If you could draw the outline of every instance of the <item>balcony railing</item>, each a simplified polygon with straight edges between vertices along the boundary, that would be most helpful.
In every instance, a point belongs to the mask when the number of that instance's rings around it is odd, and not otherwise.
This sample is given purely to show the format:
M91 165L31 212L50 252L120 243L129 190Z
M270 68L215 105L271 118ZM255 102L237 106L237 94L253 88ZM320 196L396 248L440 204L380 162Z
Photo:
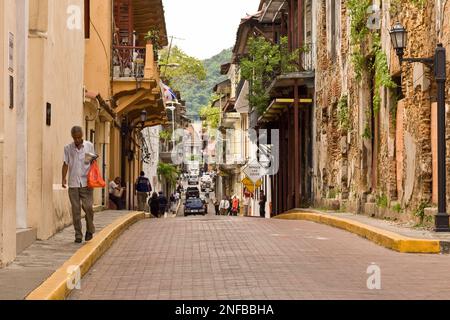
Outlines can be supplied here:
M314 71L315 67L314 63L315 51L315 44L313 43L307 43L309 44L304 44L303 48L303 52L301 54L301 70L299 71Z
M299 50L300 51L298 57L292 61L287 61L289 58L282 59L278 67L275 71L276 75L284 74L288 73L297 72L302 72L313 71L315 67L314 65L315 45L312 43L307 43L302 46Z
M113 58L114 78L127 78L131 77L136 78L144 78L145 65L146 61L146 47L119 46L113 46Z

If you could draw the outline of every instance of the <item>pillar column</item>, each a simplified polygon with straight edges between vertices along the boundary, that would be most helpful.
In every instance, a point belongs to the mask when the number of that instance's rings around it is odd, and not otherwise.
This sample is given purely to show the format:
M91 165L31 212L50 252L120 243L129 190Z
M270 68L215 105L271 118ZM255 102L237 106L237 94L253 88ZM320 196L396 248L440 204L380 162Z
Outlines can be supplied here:
M294 189L295 195L295 207L299 208L300 204L300 138L299 133L300 135L299 128L299 95L298 80L295 80L294 91L294 139L295 143L294 148L295 161L294 167L295 185Z

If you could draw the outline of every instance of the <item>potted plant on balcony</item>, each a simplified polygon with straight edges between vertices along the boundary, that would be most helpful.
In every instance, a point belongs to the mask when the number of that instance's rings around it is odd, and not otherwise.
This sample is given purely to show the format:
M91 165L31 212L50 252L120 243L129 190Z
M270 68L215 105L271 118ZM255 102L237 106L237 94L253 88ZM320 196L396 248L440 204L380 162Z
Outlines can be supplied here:
M160 48L160 32L157 28L153 27L147 32L147 33L145 37L146 42L153 45L155 60L157 60L158 54L158 52Z
M170 148L168 148L168 143L171 138L171 133L167 131L163 130L165 131L160 131L159 135L161 143L162 146L164 147L163 150L166 151Z

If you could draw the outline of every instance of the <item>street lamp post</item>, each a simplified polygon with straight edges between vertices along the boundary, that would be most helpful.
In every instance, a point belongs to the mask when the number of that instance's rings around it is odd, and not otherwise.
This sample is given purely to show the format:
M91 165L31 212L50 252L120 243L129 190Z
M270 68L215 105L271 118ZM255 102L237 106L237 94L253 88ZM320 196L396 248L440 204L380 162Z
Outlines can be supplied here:
M171 111L172 113L172 145L173 143L172 147L174 147L175 141L175 115L174 113L176 109L173 102L171 102L171 105L167 107L166 108L166 109Z
M140 118L142 126L143 129L145 127L145 123L147 119L147 112L144 108L144 110L142 110L141 114L141 118Z
M420 62L425 64L434 69L434 75L437 85L437 105L438 113L437 117L438 145L438 212L435 218L435 232L450 232L449 219L449 215L447 214L446 193L446 129L445 96L446 68L446 50L441 43L438 43L435 52L434 57L424 58L404 58L404 50L407 44L407 31L398 21L390 30L391 41L401 64L404 62Z

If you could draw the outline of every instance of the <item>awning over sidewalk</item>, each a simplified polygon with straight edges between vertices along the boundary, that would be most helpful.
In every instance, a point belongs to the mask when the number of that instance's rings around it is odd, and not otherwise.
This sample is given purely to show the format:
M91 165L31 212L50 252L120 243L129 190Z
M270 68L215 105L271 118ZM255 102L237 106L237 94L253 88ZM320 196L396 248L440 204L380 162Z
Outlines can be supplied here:
M264 113L258 120L258 122L263 122L265 123L273 121L278 119L279 117L284 111L286 109L290 106L294 104L294 99L292 98L277 98L279 99L274 99ZM312 98L302 98L300 99L299 100L299 104L310 104L314 103Z

